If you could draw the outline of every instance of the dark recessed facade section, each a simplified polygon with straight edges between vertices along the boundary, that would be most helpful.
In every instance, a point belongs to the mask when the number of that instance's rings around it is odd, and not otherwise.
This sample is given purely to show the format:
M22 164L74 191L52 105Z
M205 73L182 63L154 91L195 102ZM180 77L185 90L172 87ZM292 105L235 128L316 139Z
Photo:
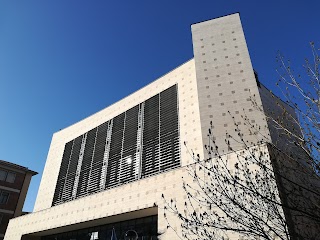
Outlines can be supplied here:
M56 205L110 188L165 171L180 166L179 122L178 111L177 84L167 89L117 116L84 134L67 143L64 150L59 174L52 205Z
M134 234L135 237L138 237L138 239L158 239L157 220L157 215L147 217L134 219L105 225L90 228L82 229L70 232L63 233L47 236L41 237L41 240L64 240L75 239L88 240L111 239L124 239L130 235ZM112 238L112 233L113 235L114 238Z

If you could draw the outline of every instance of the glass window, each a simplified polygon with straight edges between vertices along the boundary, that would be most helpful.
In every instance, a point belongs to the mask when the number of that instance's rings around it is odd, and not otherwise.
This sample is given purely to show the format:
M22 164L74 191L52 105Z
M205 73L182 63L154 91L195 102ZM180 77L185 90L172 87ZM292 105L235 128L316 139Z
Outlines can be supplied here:
M93 232L92 231L90 240L98 240L99 239L99 235L98 237L99 233L97 232Z
M7 176L6 181L10 183L14 183L16 175L15 173L9 172L8 172Z
M0 170L0 179L1 181L5 181L7 174L7 172L3 170Z
M2 190L0 197L0 204L6 204L8 200L10 193L3 191Z

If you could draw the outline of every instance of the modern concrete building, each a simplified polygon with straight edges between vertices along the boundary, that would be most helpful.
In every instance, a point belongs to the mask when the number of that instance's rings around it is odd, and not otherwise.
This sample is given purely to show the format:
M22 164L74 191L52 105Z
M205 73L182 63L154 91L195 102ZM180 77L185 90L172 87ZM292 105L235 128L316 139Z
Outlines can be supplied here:
M22 209L26 196L28 189L32 176L36 175L37 173L25 167L15 164L6 161L0 160L0 239L3 239L10 219L23 215Z
M110 239L113 227L120 240L129 230L137 232L139 239L156 239L157 233L164 232L162 239L178 239L173 230L166 230L167 224L162 213L163 204L162 193L183 203L186 196L182 189L181 177L185 174L185 167L193 161L184 145L205 158L204 146L207 142L207 133L211 121L214 125L213 132L221 151L228 155L229 149L225 144L226 132L234 132L234 124L231 114L248 141L254 146L260 139L259 135L252 134L244 124L241 116L245 112L251 123L261 126L261 134L272 142L263 112L254 109L250 97L254 95L258 105L266 102L269 106L273 104L265 88L260 86L254 73L238 13L191 25L194 53L195 57L136 92L93 115L86 118L54 134L52 140L33 213L11 220L5 238L6 240L35 239ZM233 150L243 149L242 144L232 142ZM179 231L180 224L177 220L175 228Z

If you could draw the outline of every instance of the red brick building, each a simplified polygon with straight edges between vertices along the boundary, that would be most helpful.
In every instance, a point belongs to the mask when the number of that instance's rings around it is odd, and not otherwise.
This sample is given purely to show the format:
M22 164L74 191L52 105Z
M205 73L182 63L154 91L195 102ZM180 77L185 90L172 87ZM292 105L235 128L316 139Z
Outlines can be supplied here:
M3 239L6 229L10 219L14 217L20 216L23 214L22 211L23 206L27 192L32 176L36 175L37 173L25 167L15 164L1 160L0 161L0 239Z

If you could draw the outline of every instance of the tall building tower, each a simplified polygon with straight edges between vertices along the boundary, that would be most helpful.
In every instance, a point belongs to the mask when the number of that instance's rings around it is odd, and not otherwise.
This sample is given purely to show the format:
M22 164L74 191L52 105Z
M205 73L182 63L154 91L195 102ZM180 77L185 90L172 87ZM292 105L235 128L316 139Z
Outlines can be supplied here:
M252 146L260 140L256 135L252 135L244 125L241 116L244 112L252 122L262 127L262 131L268 140L269 132L263 113L254 109L250 97L255 95L257 103L261 105L264 98L268 98L266 91L259 87L252 66L240 20L239 13L191 25L194 51L194 58L190 60L134 93L95 114L76 123L54 134L52 140L33 213L11 220L5 238L6 240L97 239L110 239L113 233L122 238L127 234L136 234L144 239L156 239L157 232L164 232L163 239L178 239L173 231L166 231L166 221L161 213L163 207L162 194L183 203L186 197L182 187L181 177L185 174L185 167L193 161L184 143L203 158L207 156L204 147L207 142L208 129L212 121L213 133L222 152L228 154L229 150L224 141L227 133L234 133L234 120ZM233 150L244 148L240 143L231 142ZM177 220L176 225L178 232L180 224Z

